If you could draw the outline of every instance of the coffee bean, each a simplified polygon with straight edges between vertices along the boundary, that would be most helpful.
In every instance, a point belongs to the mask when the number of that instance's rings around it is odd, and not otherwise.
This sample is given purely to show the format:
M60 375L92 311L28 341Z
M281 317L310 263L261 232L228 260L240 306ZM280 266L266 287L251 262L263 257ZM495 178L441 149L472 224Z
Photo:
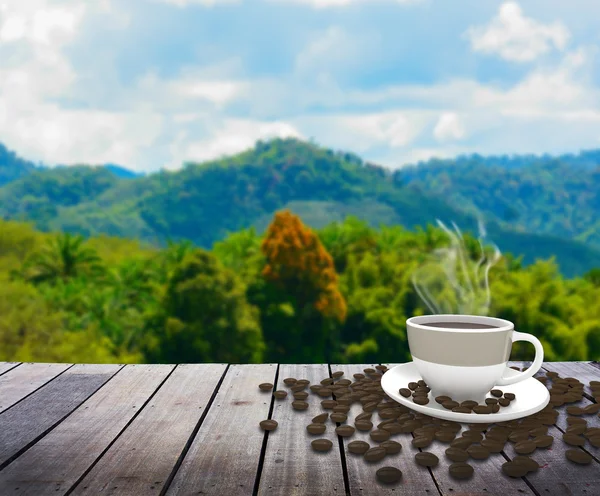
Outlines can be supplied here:
M308 397L308 393L303 391L299 391L301 392L297 392L293 393L293 395L294 399L299 400L304 400Z
M362 371L366 374L372 374L376 373L376 370L373 368L367 368Z
M271 431L276 429L278 425L277 421L268 419L270 420L265 420L261 421L259 425L263 430L267 431Z
M321 402L321 406L325 409L333 409L333 407L337 406L337 401L333 400L324 400L322 401Z
M404 397L410 397L411 395L411 390L407 388L401 388L400 390L399 388L399 393Z
M571 434L568 434L564 433L562 437L564 442L570 445L575 446L584 446L585 444L585 440L583 437Z
M448 396L442 396L444 395L435 397L435 401L439 404L443 404L446 401L451 401L451 398Z
M348 451L355 454L363 454L367 451L369 450L370 446L367 442L360 440L355 440L357 441L353 441L348 444Z
M559 374L555 372L551 371L550 371L546 373L546 376L552 379L554 379L559 378Z
M379 481L386 484L390 484L395 483L401 480L402 476L402 472L398 468L392 467L382 467L376 471L376 476Z
M326 428L325 424L321 423L312 423L307 426L307 431L311 434L322 434L325 432Z
M486 439L490 439L496 441L504 443L508 440L508 436L510 432L508 429L504 429L500 427L494 427L486 433Z
M273 388L273 384L269 383L263 383L259 384L259 389L262 391L271 391Z
M329 397L331 396L333 392L331 388L327 387L321 387L317 393L317 394L322 397Z
M503 391L502 391L498 389L492 389L490 392L491 395L497 398L499 398L503 396Z
M535 451L536 447L537 447L535 443L533 441L527 440L522 440L524 441L517 442L514 447L515 452L519 454L529 454Z
M309 404L305 401L299 400L297 400L292 402L292 407L296 410L305 410L308 408Z
M429 399L426 397L416 397L412 399L414 403L420 405L425 405L429 403Z
M503 450L504 446L505 443L492 439L490 439L486 438L480 442L481 446L485 447L490 453L499 453Z
M298 379L296 383L297 385L301 385L308 386L310 383L310 381L306 379Z
M600 403L595 403L597 404L590 404L584 408L583 409L584 414L591 414L598 413L600 410Z
M321 385L326 386L333 384L334 380L333 378L326 378L320 381L320 383Z
M297 383L294 385L290 387L292 388L290 388L292 392L299 392L304 390L305 388L306 390L306 385Z
M322 452L326 452L330 450L332 448L333 444L329 439L318 439L311 442L311 444L312 448L316 451Z
M439 458L435 454L428 452L420 452L415 454L415 460L417 464L422 466L429 467L436 467L439 462Z
M344 386L344 387L349 386L352 384L352 383L353 382L348 379L342 379L337 381L337 385Z
M328 418L329 414L327 413L323 413L314 417L312 420L313 423L325 423Z
M385 430L391 434L397 434L402 433L403 428L399 423L395 422L381 427L384 431Z
M489 406L478 405L473 408L473 412L477 414L488 414L492 413L492 408Z
M571 461L578 464L587 464L591 463L592 459L593 459L591 455L581 450L576 449L572 449L565 452L566 458Z
M597 448L600 448L600 434L595 434L595 435L588 437L588 442L593 446Z
M287 397L287 392L283 390L278 390L274 392L273 395L276 399L283 399Z
M314 393L317 393L318 395L318 391L324 386L318 385L312 385L308 388Z
M466 430L462 433L462 437L468 438L474 442L478 442L482 440L483 436L481 432L473 430Z
M541 436L546 435L548 431L548 427L544 426L532 429L529 431L529 435L534 437L537 436Z
M536 461L531 458L527 456L522 456L520 455L513 458L512 462L516 464L522 465L526 467L528 472L533 472L537 471L540 467Z
M506 407L510 405L510 400L509 400L505 398L500 398L498 401L499 405L503 407Z
M396 454L400 452L402 448L401 444L395 441L391 440L386 440L380 444L380 447L382 447L386 450L386 454L391 455Z
M600 428L598 427L591 427L593 428L588 428L584 431L583 436L589 439L591 437L593 437L597 435L600 435Z
M370 432L370 437L375 441L380 442L388 440L390 437L390 433L384 430L377 429Z
M449 443L455 439L456 435L453 431L443 429L435 433L435 439L443 443Z
M297 381L297 379L293 378L287 378L283 380L283 381L285 385L290 386L294 385Z
M478 404L476 401L471 400L467 400L460 403L460 406L463 407L467 408L471 410Z
M474 470L472 466L466 463L462 462L455 462L449 466L449 472L452 477L456 479L466 479L470 478L473 474Z
M363 410L367 412L372 412L376 410L377 406L377 402L373 401L373 402L368 403L363 406Z
M370 448L370 449L364 453L364 457L365 461L370 462L376 462L382 460L386 455L386 449L380 446Z
M346 422L347 418L347 415L343 413L332 413L330 416L330 418L333 422L340 423Z
M529 472L528 467L524 464L510 461L502 464L502 471L507 475L514 478L519 478L525 476Z
M490 405L492 410L492 413L497 413L500 409L500 405L496 404L492 405Z
M515 394L511 393L504 393L504 397L510 401L511 401L515 400L516 396Z
M472 440L468 438L462 438L462 437L456 439L450 443L450 447L455 448L466 450L469 446L473 444Z
M411 442L412 445L417 448L424 448L429 446L433 441L433 437L427 436L422 436L418 437L415 437Z
M488 405L494 405L498 403L498 399L494 398L486 398L485 400L485 404Z
M554 438L552 436L548 435L541 435L533 438L532 442L535 443L536 447L539 448L547 448L551 446L553 442Z
M332 373L332 377L335 379L338 379L344 375L344 372L342 371L337 371Z
M368 420L370 421L372 417L372 413L367 412L363 412L356 416L355 420L357 421L362 420Z
M571 425L580 424L586 424L587 422L585 419L576 417L567 417L567 424Z
M444 451L446 455L451 461L458 462L464 462L470 457L466 450L457 448L450 447Z
M459 406L452 409L452 412L459 413L471 414L472 412L470 408Z
M338 413L345 413L347 414L349 412L350 408L348 405L341 405L339 404L333 407L333 412Z
M416 390L418 386L418 383L416 382L411 382L408 384L408 388L412 391Z
M445 409L452 410L452 409L460 406L459 403L453 400L449 400L442 403L442 405Z
M335 430L338 435L343 437L347 437L352 436L355 432L355 428L349 425L344 425L336 428Z
M355 421L355 426L357 430L364 431L370 431L373 427L373 423L367 420L357 420L359 421Z
M485 446L475 445L471 445L466 451L474 459L481 460L489 458L490 452Z
M570 415L579 416L583 414L583 410L581 408L574 406L570 406L566 408L566 411L569 416Z

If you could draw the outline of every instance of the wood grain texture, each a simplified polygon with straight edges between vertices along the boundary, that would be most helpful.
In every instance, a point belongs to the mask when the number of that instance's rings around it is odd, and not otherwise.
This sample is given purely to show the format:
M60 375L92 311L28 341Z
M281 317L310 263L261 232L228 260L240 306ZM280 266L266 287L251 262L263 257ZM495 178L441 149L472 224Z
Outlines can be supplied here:
M122 366L109 364L105 365L99 365L77 364L11 408L0 414L0 469L6 466L12 459L55 426L93 394L116 374Z
M414 455L420 451L411 444L412 434L394 434L389 439L401 443L402 449L398 454L386 456L383 460L373 463L366 463L362 456L347 452L348 443L355 440L362 440L375 447L381 444L372 440L368 432L357 431L353 437L343 439L346 456L346 462L351 494L369 495L390 494L435 496L438 492L433 478L427 468L419 466L414 462ZM376 477L376 472L380 467L392 466L399 469L402 473L401 483L390 485L382 484ZM332 365L332 371L343 370L348 379L353 380L353 373L362 373L365 368L374 368L375 364L366 364L364 365ZM354 418L363 411L361 403L354 403L349 414L348 423L354 426ZM373 429L376 429L378 424L384 420L375 411L372 417Z
M18 367L10 369L7 373L0 375L0 413L24 398L72 366L72 364L48 363L24 363Z
M35 495L40 496L48 494L58 495L65 494L95 461L140 410L173 369L174 365L127 365L117 375L49 433L2 471L0 471L0 486L2 493ZM52 474L50 481L47 474ZM139 444L140 450L144 446Z
M280 364L277 389L284 389L288 391L288 397L283 400L275 400L272 417L279 424L277 430L269 433L262 474L258 491L258 495L276 495L287 496L311 494L344 494L345 488L338 436L335 432L336 424L328 419L326 432L322 435L312 436L306 431L306 427L314 416L324 412L320 403L324 398L313 393L307 388L309 395L307 399L309 406L306 410L298 411L292 408L293 395L283 382L286 377L309 380L311 384L319 384L321 380L329 376L329 369L327 365L298 365ZM314 452L311 446L312 440L321 438L330 439L334 444L329 452Z
M435 440L429 447L414 451L421 451L433 453L439 458L439 464L432 469L432 474L442 495L468 495L513 494L534 494L523 479L514 479L507 476L503 473L501 468L506 459L500 454L491 454L487 460L475 460L470 458L467 462L474 468L474 475L468 480L457 480L450 476L449 467L453 462L446 457L445 450L449 447L449 443L445 443ZM461 422L462 430L468 429L467 424ZM387 364L390 369L395 364ZM398 388L407 386L399 384ZM414 453L411 462L414 463ZM461 435L459 431L457 438Z
M274 383L277 369L276 364L259 364L255 365L231 365L208 412L181 465L167 491L168 495L182 494L223 495L231 496L252 494L257 472L263 441L265 436L259 425L260 421L267 419L271 402L272 395L259 390L258 384L266 382Z
M20 362L0 362L0 375L4 374L10 370L20 365L22 363Z
M79 483L71 494L80 495L113 494L137 496L159 494L169 477L183 449L205 411L214 392L226 369L226 364L185 364L178 366L150 401L86 476Z

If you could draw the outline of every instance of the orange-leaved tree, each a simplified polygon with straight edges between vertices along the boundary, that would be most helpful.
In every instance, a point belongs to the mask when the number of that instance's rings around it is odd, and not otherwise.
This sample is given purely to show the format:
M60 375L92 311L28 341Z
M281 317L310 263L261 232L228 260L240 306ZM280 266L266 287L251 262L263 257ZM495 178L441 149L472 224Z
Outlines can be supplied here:
M271 288L271 297L274 296L278 311L272 308L262 315L273 316L271 322L263 321L263 327L272 359L295 361L301 360L312 361L320 361L333 358L338 346L335 336L337 325L345 320L347 310L345 301L338 287L338 279L332 258L322 244L317 235L303 224L299 217L286 210L276 213L260 247L267 261L261 274Z

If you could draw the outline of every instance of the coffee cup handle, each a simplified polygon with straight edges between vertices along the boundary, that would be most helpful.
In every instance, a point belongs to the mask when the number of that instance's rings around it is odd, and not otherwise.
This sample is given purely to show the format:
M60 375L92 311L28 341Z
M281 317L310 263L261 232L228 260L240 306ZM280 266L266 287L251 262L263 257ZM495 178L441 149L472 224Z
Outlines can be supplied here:
M521 341L526 341L532 343L535 348L535 357L533 362L527 370L511 377L502 377L497 381L496 385L503 386L517 383L532 377L532 376L538 372L542 365L544 357L544 351L541 342L534 336L530 334L514 331L512 337L512 342Z

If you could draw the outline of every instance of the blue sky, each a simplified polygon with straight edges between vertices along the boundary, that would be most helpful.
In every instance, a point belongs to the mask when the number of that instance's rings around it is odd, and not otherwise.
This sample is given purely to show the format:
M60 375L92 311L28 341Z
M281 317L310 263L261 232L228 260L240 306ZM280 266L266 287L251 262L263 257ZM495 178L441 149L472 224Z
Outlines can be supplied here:
M449 157L462 154L564 153L600 147L600 3L596 0L530 0L523 2L480 0L94 0L0 0L0 140L26 158L51 163L118 163L138 171L179 168L184 160L202 161L244 150L258 140L282 135L311 139L324 146L352 151L369 160L394 168L434 156Z

